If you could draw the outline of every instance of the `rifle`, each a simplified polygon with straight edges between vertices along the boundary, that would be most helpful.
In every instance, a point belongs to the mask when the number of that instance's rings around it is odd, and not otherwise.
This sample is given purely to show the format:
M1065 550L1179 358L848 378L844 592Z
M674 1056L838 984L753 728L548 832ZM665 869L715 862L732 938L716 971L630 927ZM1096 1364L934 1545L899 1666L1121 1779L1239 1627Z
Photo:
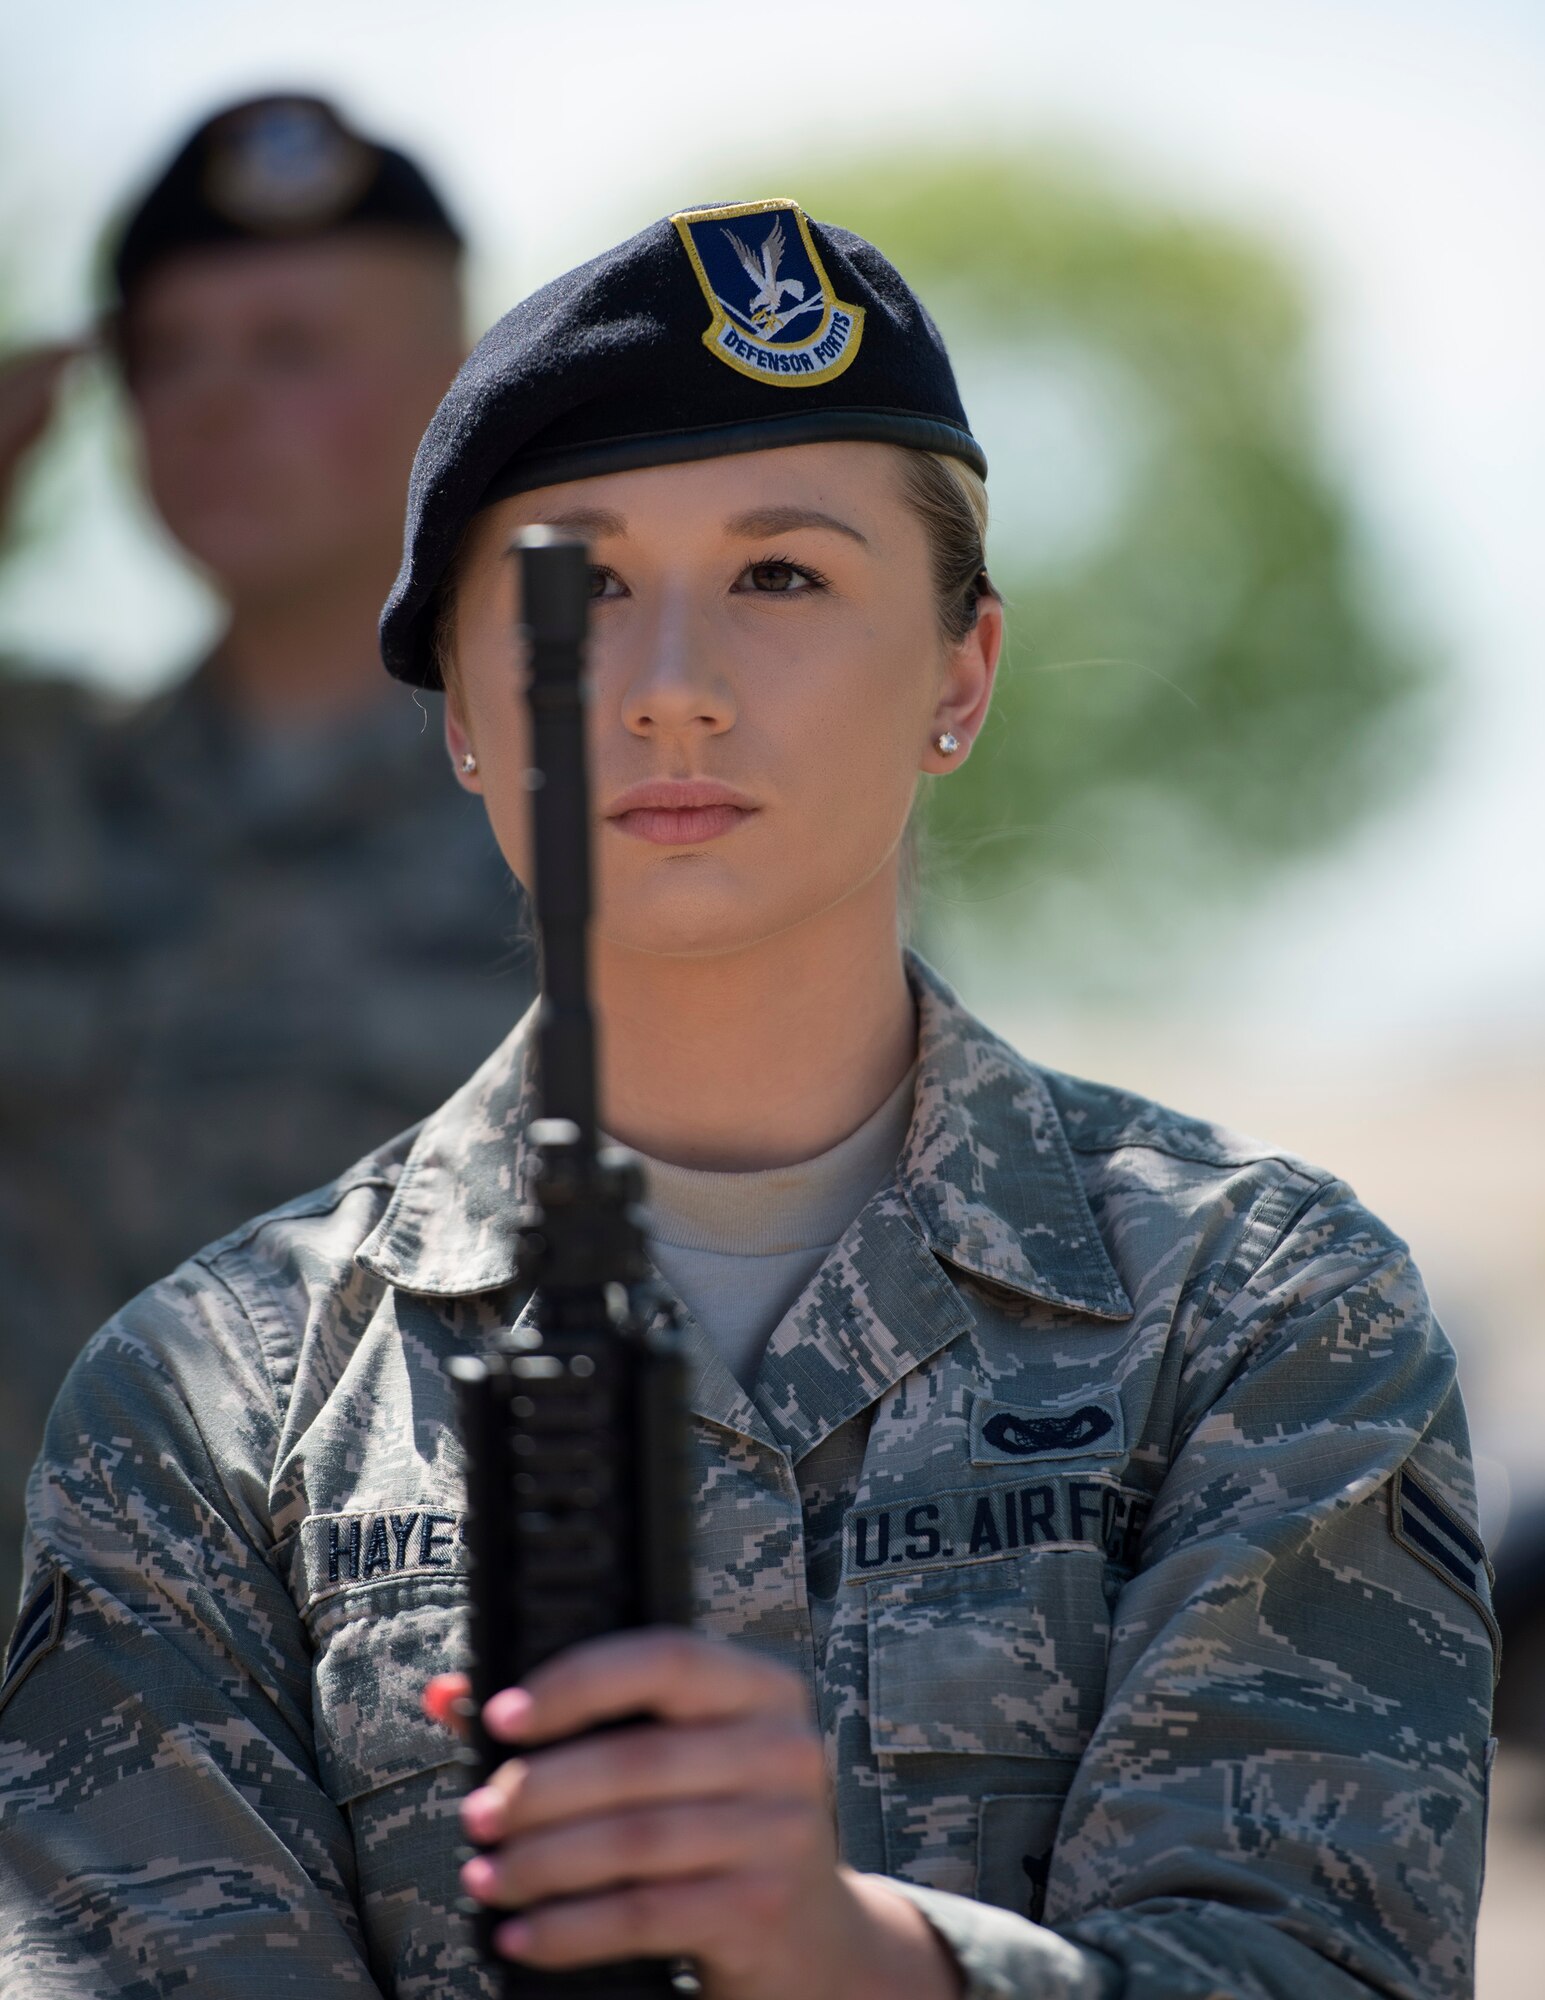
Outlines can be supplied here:
M593 1015L589 1001L590 817L585 755L583 653L591 575L585 543L536 527L517 541L532 734L534 900L544 975L536 1030L543 1116L530 1129L540 1156L535 1208L521 1231L518 1271L534 1309L478 1354L451 1361L466 1457L473 1716L470 1761L481 1784L512 1754L482 1729L482 1704L563 1649L613 1631L689 1619L685 1380L673 1328L648 1315L640 1289L650 1274L635 1211L644 1191L640 1165L622 1149L598 1149ZM504 1971L504 1993L525 2000L659 2000L700 1990L686 1961L638 1960L559 1973L518 1967L492 1952L492 1931L506 1913L479 1909L475 1927L483 1956Z

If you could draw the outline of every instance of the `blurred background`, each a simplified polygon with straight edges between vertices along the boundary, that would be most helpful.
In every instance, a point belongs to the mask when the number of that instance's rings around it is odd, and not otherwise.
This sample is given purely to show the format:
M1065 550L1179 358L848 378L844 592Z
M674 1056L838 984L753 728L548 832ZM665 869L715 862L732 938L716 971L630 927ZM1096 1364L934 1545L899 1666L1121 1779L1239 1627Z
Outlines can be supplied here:
M1545 1402L1545 1170L1536 1136L1545 1108L1545 560L1544 14L1527 0L1204 0L835 5L816 19L669 1L559 8L470 0L443 7L85 1L12 20L0 89L0 350L79 336L93 318L99 233L209 109L264 89L314 89L424 162L469 233L473 333L527 290L670 208L774 192L870 235L934 306L992 468L994 573L1011 606L1011 649L996 715L968 769L930 801L918 926L923 945L974 1004L1036 1058L1180 1103L1335 1167L1412 1242L1464 1362L1488 1537L1503 1568L1542 1540ZM217 632L216 602L139 498L112 374L90 357L73 367L56 421L27 466L0 561L0 672L148 697L185 676ZM1545 1657L1512 1676L1480 1964L1486 2000L1523 1992L1545 1830Z

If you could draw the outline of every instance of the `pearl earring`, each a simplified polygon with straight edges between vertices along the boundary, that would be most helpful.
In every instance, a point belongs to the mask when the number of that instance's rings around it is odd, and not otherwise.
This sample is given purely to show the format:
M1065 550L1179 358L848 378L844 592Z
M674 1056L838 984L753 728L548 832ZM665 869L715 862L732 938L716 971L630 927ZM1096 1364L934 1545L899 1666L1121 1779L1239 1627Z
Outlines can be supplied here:
M460 768L463 774L473 774L478 768L476 755L470 750L460 758Z
M958 738L951 731L944 731L935 738L935 746L941 754L948 756L957 752L960 747Z

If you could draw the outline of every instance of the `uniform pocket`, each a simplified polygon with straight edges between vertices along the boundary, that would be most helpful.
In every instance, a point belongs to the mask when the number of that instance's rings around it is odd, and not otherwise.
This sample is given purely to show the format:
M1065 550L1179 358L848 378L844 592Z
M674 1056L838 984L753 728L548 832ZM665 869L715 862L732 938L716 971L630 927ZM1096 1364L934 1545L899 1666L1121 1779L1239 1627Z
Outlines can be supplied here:
M423 1685L434 1674L466 1667L465 1582L459 1578L420 1575L344 1590L326 1598L307 1615L314 1642L313 1689L315 1737L320 1774L327 1793L341 1805L425 1771L457 1761L458 1747L450 1732L426 1719L419 1704Z
M1051 1550L871 1587L868 1609L871 1735L876 1752L1077 1759L1091 1735L1101 1712L1110 1627L1102 1561L1092 1551Z
M1038 1922L1042 1914L1051 1856L1066 1794L1061 1789L1037 1793L983 1796L979 1809L975 1897Z
M1027 1914L1042 1887L1062 1800L1102 1710L1110 1628L1104 1562L1096 1550L1056 1549L867 1586L869 1726L880 1777L887 1869L905 1879L966 1894Z

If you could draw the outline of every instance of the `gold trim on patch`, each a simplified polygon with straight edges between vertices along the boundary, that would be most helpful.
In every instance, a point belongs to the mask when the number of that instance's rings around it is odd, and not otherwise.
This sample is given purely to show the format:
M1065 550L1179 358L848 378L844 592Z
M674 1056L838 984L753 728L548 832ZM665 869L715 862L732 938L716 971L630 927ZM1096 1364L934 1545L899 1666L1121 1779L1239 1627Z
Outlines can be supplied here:
M671 216L713 317L700 338L715 358L749 378L774 387L802 388L833 381L851 365L861 347L865 310L839 300L812 238L805 215L797 203L782 197L728 207L711 207L679 212ZM793 217L801 239L827 304L819 330L797 348L775 346L746 333L732 321L712 287L691 232L691 225L712 221L728 223L739 218L773 212ZM808 371L765 368L735 352L736 343L766 354L788 357L808 354L829 340L840 317L845 323L844 344L834 358Z

